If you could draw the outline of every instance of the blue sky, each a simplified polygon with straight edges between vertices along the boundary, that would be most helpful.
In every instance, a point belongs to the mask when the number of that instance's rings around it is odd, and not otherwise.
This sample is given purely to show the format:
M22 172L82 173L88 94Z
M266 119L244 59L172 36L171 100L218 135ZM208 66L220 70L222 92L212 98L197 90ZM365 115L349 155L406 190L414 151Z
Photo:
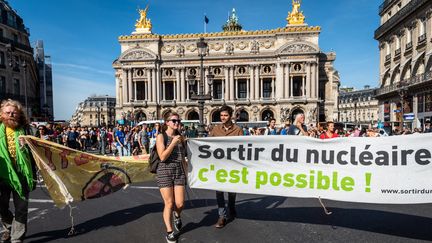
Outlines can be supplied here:
M47 0L9 0L10 4L24 20L26 27L30 28L30 39L33 44L37 40L44 40L45 54L52 56L54 92L55 119L70 119L78 103L93 94L115 96L115 81L112 63L120 54L120 46L117 40L118 36L131 34L134 29L134 23L139 16L137 7L145 8L146 4L150 5L148 16L152 21L154 34L193 33L203 32L203 17L205 12L210 20L207 28L207 32L219 32L232 8L236 8L240 22L245 30L272 29L286 26L286 15L291 9L291 0L260 1L256 0L181 0L152 0L148 1L132 0L77 0L69 1ZM321 26L320 45L323 52L335 51L337 55L335 66L340 74L342 86L353 86L360 89L365 85L378 86L379 59L378 42L373 39L374 31L379 25L378 7L382 1L360 0L303 0L301 8L306 17L306 22L311 26Z

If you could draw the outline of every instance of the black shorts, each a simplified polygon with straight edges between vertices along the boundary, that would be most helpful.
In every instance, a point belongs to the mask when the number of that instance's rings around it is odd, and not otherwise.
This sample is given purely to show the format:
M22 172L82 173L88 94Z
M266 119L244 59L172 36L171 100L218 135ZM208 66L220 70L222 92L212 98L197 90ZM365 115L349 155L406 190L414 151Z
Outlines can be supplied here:
M134 140L133 145L133 149L138 148L140 147L138 142L135 142Z

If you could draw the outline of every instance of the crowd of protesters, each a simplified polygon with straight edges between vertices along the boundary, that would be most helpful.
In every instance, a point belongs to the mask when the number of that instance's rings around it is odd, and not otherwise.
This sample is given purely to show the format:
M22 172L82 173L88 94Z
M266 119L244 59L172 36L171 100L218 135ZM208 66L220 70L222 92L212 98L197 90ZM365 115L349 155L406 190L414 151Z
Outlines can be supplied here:
M105 155L112 155L127 156L143 154L148 154L155 144L157 135L161 132L161 123L149 124L144 124L139 126L119 125L108 127L104 126L100 127L71 126L63 127L49 123L34 128L34 135L42 139L48 140L82 151L95 151ZM403 135L432 132L431 123L427 121L424 129L416 128L412 130L408 128L400 129L396 128L390 131L375 127L371 125L367 127L355 127L347 130L335 127L335 123L331 121L323 124L310 124L306 125L304 121L304 115L300 114L293 123L287 122L278 127L275 119L269 119L267 127L242 127L243 135L248 136L271 135L300 135L323 139L327 138L342 137L373 137ZM197 128L193 125L188 127L180 123L179 128L181 135L187 138L194 138L198 136ZM206 134L211 133L213 125L205 126Z
M119 125L108 127L104 126L97 128L98 127L64 126L49 124L33 127L33 133L36 137L58 143L71 148L83 151L95 151L105 155L110 155L127 156L143 154L148 154L155 144L157 135L161 132L161 123L149 124L144 124L139 126ZM182 135L187 138L192 138L197 137L198 133L195 126L185 126L181 124L179 129Z
M335 127L335 122L331 121L321 124L313 124L305 125L303 120L302 125L304 131L301 131L302 135L317 138L349 137L375 137L388 136L405 135L423 133L432 133L431 123L427 121L424 129L418 128L410 129L405 127L401 129L396 127L392 130L380 128L370 125L366 127L357 126L350 129L339 128ZM289 122L284 123L282 127L275 127L275 119L271 119L267 127L254 127L250 128L246 127L242 127L243 131L243 135L257 136L258 135L299 135L289 133L290 128L293 129L299 125L294 125ZM331 131L331 137L326 137L329 130Z

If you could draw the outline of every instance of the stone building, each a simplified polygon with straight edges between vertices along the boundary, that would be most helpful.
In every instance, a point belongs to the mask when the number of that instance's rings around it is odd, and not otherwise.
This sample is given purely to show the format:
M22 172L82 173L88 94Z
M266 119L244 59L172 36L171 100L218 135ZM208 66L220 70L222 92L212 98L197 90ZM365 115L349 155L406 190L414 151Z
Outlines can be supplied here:
M20 101L25 107L25 111L28 117L32 120L39 120L41 115L40 109L39 92L39 81L37 69L33 56L33 50L29 41L29 29L26 28L21 17L11 7L6 0L0 0L0 100L9 98Z
M45 55L45 51L44 46L42 40L37 40L35 48L35 59L38 69L39 73L40 87L40 102L41 106L40 108L44 116L46 116L51 121L54 117L54 111L53 92L53 88L52 69L51 56Z
M353 90L347 89L348 91L344 91L340 88L339 95L339 116L338 121L346 123L352 123L356 125L364 125L364 126L377 124L378 120L378 101L375 97L376 88L370 88L369 86L365 86L363 90Z
M423 126L424 122L432 117L432 77L431 73L432 63L432 1L428 0L386 0L381 5L379 9L379 14L381 18L381 25L375 32L375 39L379 41L380 57L380 89L377 90L377 97L380 109L379 114L380 119L385 122L387 126L398 127L405 126L411 128Z
M293 1L293 10L288 14L286 26L270 30L244 31L234 10L223 27L223 31L214 33L160 35L152 33L152 22L147 18L148 8L140 11L140 18L136 24L136 30L131 35L120 36L121 54L113 63L116 75L116 109L117 119L121 119L121 114L132 113L136 120L152 120L160 118L168 111L173 110L180 114L182 119L194 120L199 118L197 101L191 99L191 93L198 93L198 82L188 82L192 75L199 81L201 77L200 63L201 59L198 54L197 42L202 38L209 45L206 54L203 58L203 67L204 93L213 97L205 103L203 122L208 123L220 120L216 109L225 103L235 109L238 121L262 121L273 117L280 123L292 118L294 113L305 113L307 122L325 121L337 118L337 103L339 80L338 72L332 67L336 57L335 52L323 53L318 44L320 28L306 25L304 16L300 9L300 1Z
M84 101L79 103L74 114L72 116L70 123L71 125L76 126L80 125L81 126L97 127L102 126L111 126L115 125L115 112L116 98L107 95L103 96L98 96L94 95L96 96L89 97Z

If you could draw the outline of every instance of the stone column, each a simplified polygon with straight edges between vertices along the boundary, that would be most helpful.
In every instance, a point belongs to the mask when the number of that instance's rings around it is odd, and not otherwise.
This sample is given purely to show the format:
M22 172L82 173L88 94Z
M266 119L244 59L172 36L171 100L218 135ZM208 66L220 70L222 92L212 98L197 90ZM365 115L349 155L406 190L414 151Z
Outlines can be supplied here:
M181 93L180 91L181 98L180 96L180 101L183 102L185 101L186 94L185 93L185 85L188 85L185 82L185 71L183 67L181 70L180 68L180 87Z
M320 87L319 82L320 84L319 77L319 63L318 61L315 69L316 71L315 77L316 79L316 85L315 89L316 93L316 97L319 99L320 98L319 95L319 85Z
M157 102L160 104L162 100L162 89L163 89L162 85L163 85L161 78L161 68L159 65L156 70L156 80L157 98Z
M276 78L272 77L272 93L271 97L273 98L277 97L275 95L276 88L275 90L276 87L275 86L275 79Z
M136 103L137 97L137 81L133 81L134 93L134 100Z
M165 84L166 82L162 80L160 81L162 88L162 96L161 100L165 101L166 100L165 93L166 93L165 90L166 89Z
M255 90L254 73L254 66L251 66L249 67L250 71L250 77L249 81L250 85L250 98L251 100L255 100Z
M255 82L254 80L255 86L255 99L258 100L259 100L261 96L260 95L261 91L260 93L260 84L259 65L258 65L254 67L255 75ZM262 86L261 87L262 89Z
M290 97L290 89L289 67L289 63L285 63L284 68L284 98L287 99Z
M234 97L234 100L237 100L239 98L238 95L238 78L235 78L234 81L235 91L233 99Z
M312 63L308 62L306 67L306 97L309 98L311 97L311 64Z
M153 101L152 96L151 78L151 69L146 69L147 77L147 87L146 92L147 90L147 94L146 99L147 97L148 102L152 102Z
M250 79L246 79L247 88L246 97L248 99L250 99Z
M283 97L283 90L284 92L283 85L283 65L280 64L282 63L277 63L276 68L276 85L277 89L276 90L276 94L274 94L274 98L275 97L278 99L282 99Z
M203 79L204 83L204 93L202 94L207 94L209 92L209 88L208 83L207 76L209 73L209 68L211 67L204 67L204 75Z
M124 69L122 69L122 99L121 97L122 107L127 101L127 71L124 67Z
M129 69L128 72L128 97L127 102L130 103L133 96L133 86L132 81L133 73L133 69Z
M231 66L229 70L230 93L230 99L228 100L233 101L235 96L235 93L236 89L235 91L234 78L234 66Z
M120 75L118 74L117 73L115 77L116 84L115 82L116 88L116 106L120 106L121 104L121 99L120 95L121 97L120 88Z
M152 98L153 102L158 103L158 91L159 89L157 83L157 71L156 69L152 69Z
M224 68L225 75L224 86L225 88L226 86L226 89L224 93L224 99L226 100L230 100L229 96L230 92L229 74L229 69L226 65Z
M313 61L310 65L310 75L311 91L310 96L311 98L315 98L315 64Z
M294 89L293 82L293 77L290 73L289 78L289 82L290 90L289 88L290 92L290 98L294 97L293 96L293 87Z
M305 93L306 89L306 78L303 74L302 79L302 97L305 97L306 95L306 91Z
M181 84L180 69L178 68L175 69L176 77L176 91L174 99L178 102L181 100L181 87L180 82Z

